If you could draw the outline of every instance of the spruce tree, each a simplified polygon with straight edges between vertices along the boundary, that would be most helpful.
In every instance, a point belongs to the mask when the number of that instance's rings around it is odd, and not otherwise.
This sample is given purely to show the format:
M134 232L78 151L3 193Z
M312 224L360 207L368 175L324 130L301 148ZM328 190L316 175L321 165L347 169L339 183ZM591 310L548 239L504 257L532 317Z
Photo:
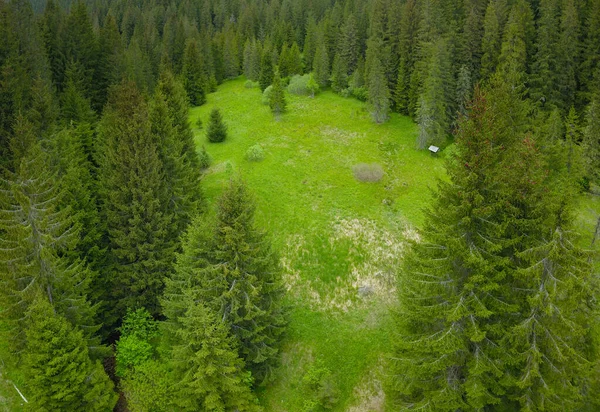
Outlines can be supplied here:
M583 141L585 150L586 174L597 182L595 183L600 183L600 90L594 96L586 110L585 123L585 127L583 135Z
M227 133L227 126L224 122L221 114L219 108L214 108L211 112L207 129L207 137L210 142L215 143L222 142L226 139Z
M401 405L432 410L443 410L499 408L503 410L576 410L587 380L591 356L589 335L590 315L594 310L591 268L584 253L575 247L568 231L568 203L572 196L567 193L554 194L548 184L542 158L526 130L528 108L517 89L499 79L494 81L487 93L476 91L471 112L461 121L457 138L457 151L447 165L450 181L440 183L434 205L428 213L422 241L414 244L405 261L404 272L399 280L401 307L397 319L401 334L396 357L398 370L396 382Z
M450 104L452 97L450 93L451 89L451 79L449 78L450 66L446 40L440 39L432 47L431 54L423 87L423 91L419 99L419 104L417 114L417 120L419 127L419 134L417 140L417 148L424 149L433 144L439 146L443 144L449 131L451 121L448 113Z
M260 53L257 41L248 39L245 44L244 49L243 60L244 74L249 80L254 81L258 81L260 72Z
M191 106L200 106L206 102L206 91L207 87L203 64L198 45L197 40L193 39L187 42L183 59L183 66L182 73L184 86L188 96Z
M260 411L257 401L250 388L251 381L250 374L244 370L244 363L240 358L236 350L236 340L230 335L227 324L222 322L216 315L201 302L194 300L194 290L187 290L184 299L187 309L178 320L180 327L175 330L171 359L175 374L181 378L174 386L173 404L178 410L189 411L221 411L226 410Z
M326 47L320 35L318 43L317 41L315 56L314 54L313 67L314 75L317 82L321 88L327 87L329 83L330 74L329 65L329 59Z
M369 76L369 102L371 110L371 115L374 122L379 123L385 122L388 118L390 95L384 71L381 64L378 59L371 69Z
M175 273L167 283L163 302L164 312L171 322L175 321L174 328L180 327L179 320L189 307L184 302L185 291L190 287L194 292L194 299L204 303L208 309L216 314L219 320L227 325L229 333L235 337L235 345L257 384L261 383L271 375L285 323L281 299L283 293L277 257L273 253L264 233L256 228L253 221L254 204L244 184L239 180L231 180L219 201L216 224L208 231L209 225L201 216L192 224L183 246L183 252L178 258Z
M153 101L150 108L150 118L152 125L152 131L158 143L159 153L164 169L164 178L166 182L168 208L173 214L174 238L178 238L202 206L202 194L200 185L201 175L199 158L188 119L188 113L189 107L182 84L176 80L170 72L163 72L160 77Z
M531 98L544 106L548 106L549 110L557 106L562 109L559 105L559 100L557 82L560 67L558 67L558 50L560 34L560 0L541 0L539 7L539 17L537 23L537 32L536 51L532 67L531 86Z
M0 239L0 257L2 284L0 295L3 316L9 327L11 348L17 350L22 347L25 313L38 293L42 293L52 304L57 312L69 320L73 326L84 328L92 346L98 343L92 336L97 329L94 323L95 308L91 306L88 300L89 285L93 277L86 264L73 253L80 242L79 227L75 224L73 212L69 207L62 208L65 194L56 183L55 177L38 143L33 143L21 160L15 173L2 180L2 189L0 193L0 225L3 235Z
M154 315L158 314L158 298L162 291L164 278L170 272L174 258L173 254L177 243L171 236L172 214L168 204L163 165L160 158L158 144L153 134L147 104L133 83L124 81L113 89L99 127L99 134L97 146L99 168L98 173L101 213L101 217L106 226L107 266L103 273L105 300L108 304L105 316L107 326L111 326L125 315L127 308L144 307Z
M336 93L340 93L348 87L348 80L347 69L344 62L340 57L339 54L336 54L333 61L331 76L331 87Z
M484 33L482 41L481 76L482 80L488 80L495 72L500 51L502 39L502 34L503 30L501 17L502 13L502 2L498 1L490 1L487 7L484 20Z
M285 92L278 69L276 69L273 81L272 89L271 93L269 97L269 105L273 114L278 118L286 111L286 107L287 103L285 97Z
M259 83L261 91L264 91L272 83L273 79L274 71L271 52L266 46L263 50L260 67L259 79Z
M25 391L28 401L25 410L38 411L79 410L94 411L105 411L112 410L118 398L113 389L113 385L99 361L91 362L82 333L73 328L61 315L57 314L45 296L37 296L27 313L27 327L26 332L27 344L23 353L22 371L27 385Z

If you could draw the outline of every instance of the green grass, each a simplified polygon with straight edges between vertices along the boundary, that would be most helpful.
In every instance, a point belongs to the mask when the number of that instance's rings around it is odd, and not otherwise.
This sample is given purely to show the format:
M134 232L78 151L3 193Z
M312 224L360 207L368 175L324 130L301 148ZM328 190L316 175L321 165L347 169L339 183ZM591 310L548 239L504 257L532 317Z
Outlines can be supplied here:
M331 372L340 394L336 410L347 410L353 406L360 410L361 397L376 396L368 391L370 381L378 379L376 371L385 359L391 343L390 294L377 293L393 280L396 262L392 256L383 257L389 241L400 247L404 230L410 225L419 225L423 218L422 208L430 201L430 189L444 172L442 158L434 158L429 153L415 150L417 128L409 118L393 114L389 122L379 125L373 123L364 103L325 92L314 98L287 95L289 111L276 121L267 106L262 105L260 89L245 89L243 78L223 84L216 93L210 94L206 105L192 109L190 119L193 126L199 117L206 127L212 107L220 107L229 132L226 141L218 144L207 143L204 130L195 129L197 146L205 145L214 162L202 181L206 196L212 206L230 175L240 173L247 182L257 201L257 223L269 231L275 247L284 259L286 284L289 288L290 324L282 356L282 366L277 370L275 382L260 392L261 401L269 411L300 411L308 395L302 378L315 361L322 362ZM361 183L354 178L352 166L359 163L378 163L386 173L379 183ZM259 163L246 160L247 148L259 143L265 150L265 159ZM362 283L373 286L374 293L366 297L359 297L358 290Z
M195 129L197 146L205 145L214 162L205 175L203 186L210 205L214 207L215 201L231 174L241 174L255 195L257 206L257 223L269 231L276 249L282 256L290 315L290 322L278 370L273 383L258 392L266 411L302 411L305 401L312 397L302 379L314 364L322 364L330 371L339 391L339 401L334 411L386 411L381 394L382 370L392 344L393 321L390 313L394 300L394 278L401 255L403 237L410 234L407 228L420 226L423 221L423 209L429 202L436 179L445 177L443 156L453 150L452 145L436 159L427 152L415 150L417 128L409 118L392 114L390 121L382 125L373 124L364 103L325 92L314 98L287 95L289 111L276 121L268 107L261 104L261 92L257 89L246 89L242 78L222 84L216 93L210 94L206 105L191 110L190 120L194 126L199 117L206 126L211 108L219 107L230 130L225 143L213 144L207 142L204 130ZM576 219L576 229L581 235L581 246L588 247L600 208L600 196L585 195L581 197ZM379 183L361 183L354 178L352 166L359 163L379 163L386 172ZM265 157L260 163L246 160L246 150L257 143L264 147ZM359 296L358 289L362 284L372 288L374 292L366 297Z

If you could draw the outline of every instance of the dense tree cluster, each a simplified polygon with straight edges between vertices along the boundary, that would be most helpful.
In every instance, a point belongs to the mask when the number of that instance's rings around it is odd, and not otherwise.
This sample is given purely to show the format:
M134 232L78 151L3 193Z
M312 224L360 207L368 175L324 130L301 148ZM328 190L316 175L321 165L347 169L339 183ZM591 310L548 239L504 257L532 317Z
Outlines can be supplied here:
M263 90L270 88L268 105L278 118L286 111L285 86L291 76L308 74L311 95L324 88L365 101L374 122L385 123L393 110L418 122L416 147L443 146L453 132L457 150L448 163L449 181L440 184L420 242L413 245L400 276L399 334L394 378L395 406L424 410L571 410L590 405L596 348L590 330L597 313L592 258L576 246L571 230L574 191L600 183L600 0L246 0L240 1L0 0L0 306L7 375L16 374L34 410L110 410L117 400L100 362L117 338L117 373L131 410L258 410L252 387L269 380L285 324L278 263L265 234L255 226L253 201L242 181L234 179L224 191L213 220L200 192L201 169L208 164L206 150L199 155L188 120L189 105L202 105L221 82L243 74ZM207 131L211 142L224 141L227 130L218 111L214 113Z

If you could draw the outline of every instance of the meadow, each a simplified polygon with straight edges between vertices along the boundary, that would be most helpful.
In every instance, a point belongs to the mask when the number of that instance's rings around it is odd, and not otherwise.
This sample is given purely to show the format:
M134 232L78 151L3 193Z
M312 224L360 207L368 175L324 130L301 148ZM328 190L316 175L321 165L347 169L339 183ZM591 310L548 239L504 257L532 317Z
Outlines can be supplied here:
M275 249L281 256L290 314L290 324L275 382L259 393L268 411L291 411L312 410L320 391L311 382L316 379L324 382L335 410L384 410L385 401L382 372L391 344L392 319L390 313L394 300L396 272L406 238L417 235L414 228L422 222L424 208L429 201L436 179L444 174L443 159L415 149L417 129L411 119L393 114L389 122L379 125L372 122L364 103L325 91L314 98L287 94L288 110L280 119L275 119L267 106L261 104L261 91L255 88L245 89L243 78L224 83L216 93L209 94L207 104L191 110L190 122L194 126L199 118L207 126L210 111L216 106L220 109L228 126L228 137L224 143L208 143L204 129L194 129L198 147L204 146L213 160L204 177L203 188L211 208L230 175L241 174L254 194L257 203L256 220L270 235ZM380 165L385 173L377 183L360 182L355 178L352 167L362 163ZM260 162L249 161L246 156L247 149L260 143L266 157Z

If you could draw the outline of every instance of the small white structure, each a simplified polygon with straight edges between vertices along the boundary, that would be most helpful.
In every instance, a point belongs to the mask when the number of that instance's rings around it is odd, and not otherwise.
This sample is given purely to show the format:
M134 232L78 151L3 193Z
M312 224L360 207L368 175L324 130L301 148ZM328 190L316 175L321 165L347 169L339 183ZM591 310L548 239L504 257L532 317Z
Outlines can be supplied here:
M427 149L433 154L431 155L437 155L440 149L439 147L432 145Z

